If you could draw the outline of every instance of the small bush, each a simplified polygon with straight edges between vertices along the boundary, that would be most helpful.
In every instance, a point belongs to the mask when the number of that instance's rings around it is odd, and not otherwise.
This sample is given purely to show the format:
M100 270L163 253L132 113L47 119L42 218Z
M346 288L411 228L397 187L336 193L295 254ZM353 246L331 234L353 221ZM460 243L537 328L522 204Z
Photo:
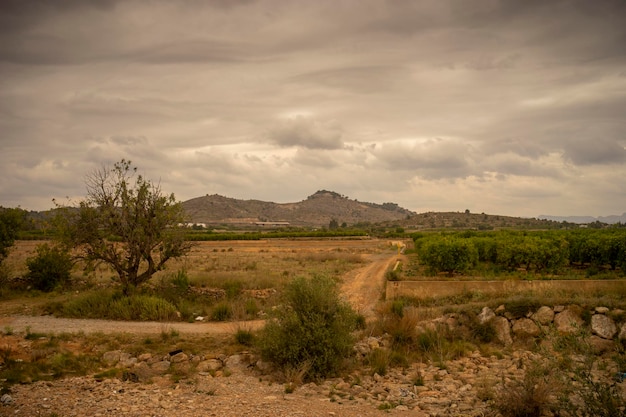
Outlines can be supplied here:
M490 343L495 340L496 336L496 331L492 320L488 321L484 323L481 323L477 320L472 323L471 328L471 333L473 338L477 341L483 343Z
M170 281L172 285L180 291L187 291L190 285L190 282L187 274L185 270L179 270L172 276Z
M253 317L257 315L259 311L259 307L257 302L255 299L251 298L246 300L245 305L245 313L250 316L254 316Z
M283 369L299 369L304 363L308 364L304 379L324 378L339 371L348 357L352 355L353 337L351 332L355 329L356 315L349 305L340 298L336 282L332 278L325 276L316 276L309 278L297 277L285 287L282 306L275 310L273 319L266 324L258 340L258 346L263 358Z
M65 317L86 318L97 318L115 320L165 321L178 319L176 307L168 301L158 297L143 295L135 295L126 297L112 291L97 291L84 294L65 303L51 303L45 308L48 312Z
M244 346L252 346L254 340L254 336L252 332L250 330L242 329L238 329L235 334L235 338L236 342Z
M397 300L393 300L390 308L392 313L399 318L402 318L404 315L404 311L405 305L404 300L398 299Z
M220 302L214 306L211 316L212 320L217 321L225 321L231 318L233 314L232 308L229 303L224 302Z
M37 247L36 252L36 256L29 258L26 261L29 271L27 276L35 289L42 291L49 292L59 286L69 283L73 263L70 254L65 250L57 246L52 247L47 244L42 244Z
M539 417L552 407L552 395L555 390L554 382L549 376L551 371L536 364L533 364L527 368L522 380L514 380L508 384L504 384L498 387L493 406L503 417Z
M225 291L227 299L233 299L237 297L241 293L244 286L243 282L238 280L230 279L223 282L221 286Z
M393 270L389 269L391 270L386 271L385 276L386 280L389 281L400 281L400 274L397 270Z
M378 324L381 332L391 335L392 344L395 348L403 346L410 346L416 341L417 337L416 327L419 321L419 317L416 308L404 308L404 302L400 300L396 300L390 304L388 312L383 312Z
M388 350L379 348L371 351L368 355L366 360L366 364L370 366L372 375L377 374L382 376L386 375L389 366L391 362L391 354Z
M166 300L156 297L144 295L134 295L129 297L122 297L112 302L109 308L114 319L123 320L156 321L167 321L177 319L176 308Z

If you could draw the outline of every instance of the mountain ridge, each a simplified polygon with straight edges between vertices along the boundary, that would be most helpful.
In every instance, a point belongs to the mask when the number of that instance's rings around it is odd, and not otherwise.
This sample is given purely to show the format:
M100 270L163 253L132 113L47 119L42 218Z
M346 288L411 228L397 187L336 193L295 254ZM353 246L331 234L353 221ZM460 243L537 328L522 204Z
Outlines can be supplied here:
M277 203L258 200L244 200L227 197L216 194L193 198L182 203L184 209L192 223L217 224L223 223L230 224L250 224L268 222L280 222L295 226L302 226L315 227L328 226L331 221L335 221L340 224L353 225L359 223L375 223L405 219L415 213L394 203L386 203L380 204L353 200L336 192L325 190L319 190L300 202L286 203Z

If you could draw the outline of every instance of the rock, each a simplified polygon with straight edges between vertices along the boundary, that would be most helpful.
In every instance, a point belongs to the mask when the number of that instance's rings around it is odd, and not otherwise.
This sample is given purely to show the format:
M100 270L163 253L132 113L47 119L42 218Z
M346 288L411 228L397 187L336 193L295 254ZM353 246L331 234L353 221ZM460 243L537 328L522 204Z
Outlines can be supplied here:
M496 335L496 339L501 343L507 346L511 345L513 342L511 335L511 327L509 321L505 317L500 316L493 318L493 324Z
M595 312L599 314L607 314L609 312L609 308L601 306L595 308Z
M238 354L232 355L225 359L224 365L230 369L244 369L252 362L250 353L242 353Z
M595 334L604 339L612 339L617 334L618 330L615 324L611 318L603 314L594 314L591 319L591 329L593 334Z
M619 337L618 335L619 340L626 340L626 323L624 324L623 324L619 333Z
M496 317L495 313L488 307L483 307L483 308L479 314L478 314L477 318L480 324L484 324Z
M555 327L558 333L563 334L573 334L578 332L582 327L584 323L580 316L570 309L566 309L561 312L555 315L554 321Z
M4 405L9 405L13 403L13 399L9 394L5 394L0 397L0 403L2 403Z
M371 351L372 350L377 349L381 347L379 338L374 337L368 337L367 342L367 344Z
M125 368L129 368L133 366L138 362L137 358L131 356L130 354L121 352L120 357L118 364L118 365Z
M561 305L558 305L554 307L554 312L556 313L560 313L564 311L565 311L565 306Z
M139 362L147 362L151 360L152 358L152 354L148 353L146 353L139 355L137 358Z
M615 344L612 340L608 340L597 336L591 336L589 339L589 343L592 349L595 354L599 355L604 353L613 351L615 348Z
M200 372L215 372L223 368L223 362L217 359L209 359L204 361L203 361L198 364L197 369Z
M108 366L113 366L117 364L120 360L120 359L122 352L118 350L114 351L109 351L104 353L102 357L102 361Z
M272 369L272 364L269 362L258 360L255 365L256 365L256 368L262 373L267 373L271 371Z
M145 382L149 381L154 374L153 369L145 362L139 362L132 370L135 375L136 375L139 382Z
M159 361L161 362L156 362L151 365L150 366L152 370L156 373L160 374L164 373L168 371L171 365L172 364L168 361Z
M513 334L517 337L524 338L538 337L541 333L541 330L536 323L532 320L528 318L522 318L515 321L512 327Z
M499 315L504 314L504 313L506 310L505 306L503 305L501 305L496 308L495 313Z
M171 355L170 362L173 363L179 363L188 361L189 359L188 355L183 352L180 352L176 354L172 356Z
M553 321L555 314L552 308L546 306L542 306L533 314L531 318L542 325L549 325Z

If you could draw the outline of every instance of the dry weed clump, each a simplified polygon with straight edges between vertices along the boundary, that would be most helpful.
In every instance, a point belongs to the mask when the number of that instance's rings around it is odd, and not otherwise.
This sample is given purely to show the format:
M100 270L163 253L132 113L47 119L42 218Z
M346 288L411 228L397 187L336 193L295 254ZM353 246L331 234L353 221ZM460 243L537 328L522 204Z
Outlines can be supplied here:
M546 412L556 406L556 395L559 391L559 381L550 369L538 363L531 363L526 369L521 379L515 379L508 382L504 382L499 386L495 390L493 406L503 417L541 417Z

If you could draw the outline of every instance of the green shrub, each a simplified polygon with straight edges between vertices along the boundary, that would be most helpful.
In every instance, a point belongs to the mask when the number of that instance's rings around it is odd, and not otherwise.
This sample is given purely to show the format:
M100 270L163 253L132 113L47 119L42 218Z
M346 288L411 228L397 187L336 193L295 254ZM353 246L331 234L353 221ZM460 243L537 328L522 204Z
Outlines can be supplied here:
M235 334L235 338L236 342L244 346L252 346L254 339L254 335L250 330L244 329L237 329L237 330Z
M229 303L224 302L220 302L214 306L211 316L212 320L217 321L225 321L231 318L233 314L232 308Z
M73 264L70 254L65 250L57 246L52 247L47 244L42 244L37 247L35 256L28 258L26 262L29 270L28 277L34 288L46 292L50 292L58 286L64 285L68 283L70 279L70 275Z
M222 283L221 287L225 290L226 296L229 299L233 299L237 297L241 292L244 287L244 285L242 281L234 279L228 279Z
M127 297L122 297L112 302L109 307L113 319L122 320L157 321L167 321L177 319L177 310L173 305L164 299L152 296L142 295L135 295Z
M298 277L286 286L281 306L275 310L273 319L269 320L258 339L258 347L263 358L273 363L282 369L298 368L305 363L309 364L304 379L324 378L339 371L348 357L352 355L353 339L351 332L355 329L356 315L349 305L340 298L336 282L328 276L315 276L310 278Z
M172 285L180 291L184 292L188 290L190 283L188 276L184 269L178 271L171 277L170 281Z
M126 298L123 294L107 290L87 293L62 304L56 303L47 305L47 310L51 313L66 317L87 318L97 318L115 320L165 321L178 319L177 311L173 304L161 298L147 295L134 295Z
M250 298L246 300L245 305L245 311L247 315L255 317L258 313L259 312L259 308L258 304L256 300L252 298Z
M399 318L402 318L404 315L405 302L401 299L397 299L392 301L390 309L393 314Z

